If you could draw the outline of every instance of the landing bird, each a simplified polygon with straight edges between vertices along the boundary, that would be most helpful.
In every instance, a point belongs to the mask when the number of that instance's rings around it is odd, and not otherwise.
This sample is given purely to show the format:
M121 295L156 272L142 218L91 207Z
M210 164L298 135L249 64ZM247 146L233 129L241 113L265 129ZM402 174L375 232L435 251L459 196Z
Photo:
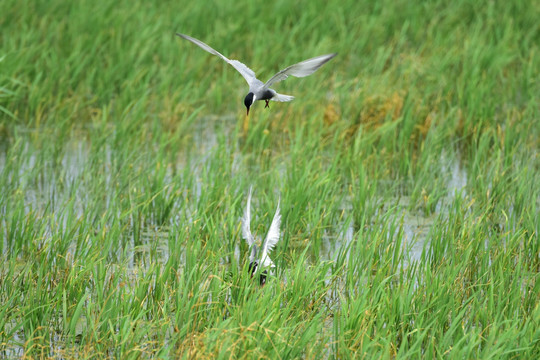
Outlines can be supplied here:
M266 281L267 270L275 267L275 265L269 256L270 251L272 250L279 240L280 236L280 224L281 220L280 209L280 199L278 202L277 208L267 235L263 243L261 245L261 238L253 236L250 230L250 224L251 218L250 211L250 207L252 192L252 187L250 187L247 204L242 221L242 234L247 243L250 248L249 266L248 270L252 278L257 270L263 270L260 274L259 285L264 285Z
M305 77L312 74L324 64L337 55L337 53L328 54L309 59L290 66L278 72L265 83L257 79L255 74L252 70L242 63L236 60L231 60L201 41L184 34L177 33L178 36L192 42L208 52L219 57L231 65L242 75L249 85L249 91L244 100L244 103L247 109L247 115L249 115L249 109L256 100L266 100L265 108L269 107L269 100L283 102L288 102L293 100L294 96L280 94L269 87L274 84L285 79L289 76L299 77L297 78Z

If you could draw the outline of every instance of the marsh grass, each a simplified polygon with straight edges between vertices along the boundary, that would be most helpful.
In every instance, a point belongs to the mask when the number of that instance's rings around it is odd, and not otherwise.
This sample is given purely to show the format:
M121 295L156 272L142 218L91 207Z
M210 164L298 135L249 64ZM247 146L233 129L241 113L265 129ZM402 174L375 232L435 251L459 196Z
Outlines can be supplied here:
M540 14L538 2L407 2L309 1L256 4L252 2L184 3L20 2L0 2L0 255L0 352L2 357L103 358L179 357L184 358L536 358L540 353L540 255L539 229L540 177L538 121ZM279 83L279 91L298 97L290 104L272 103L270 110L255 104L246 123L242 101L246 85L230 66L173 35L179 30L201 39L227 55L248 63L263 80L283 66L324 53L340 54L312 77ZM241 240L240 222L250 184L254 186L252 229L264 237L281 196L283 237L272 254L278 268L263 289L247 276L247 245Z

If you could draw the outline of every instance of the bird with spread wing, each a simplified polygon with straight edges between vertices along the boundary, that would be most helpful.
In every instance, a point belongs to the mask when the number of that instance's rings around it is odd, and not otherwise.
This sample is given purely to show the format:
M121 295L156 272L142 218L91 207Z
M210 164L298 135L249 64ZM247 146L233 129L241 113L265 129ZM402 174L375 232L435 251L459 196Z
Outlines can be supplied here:
M281 221L280 206L280 200L278 200L278 204L270 228L266 237L263 243L261 238L256 237L252 234L250 229L251 215L251 207L252 187L250 187L246 206L244 214L242 218L242 235L249 247L250 251L249 260L250 262L248 270L252 278L256 272L260 272L260 285L264 285L266 282L266 277L268 274L268 270L274 269L275 265L269 255L272 250L280 239L280 225Z

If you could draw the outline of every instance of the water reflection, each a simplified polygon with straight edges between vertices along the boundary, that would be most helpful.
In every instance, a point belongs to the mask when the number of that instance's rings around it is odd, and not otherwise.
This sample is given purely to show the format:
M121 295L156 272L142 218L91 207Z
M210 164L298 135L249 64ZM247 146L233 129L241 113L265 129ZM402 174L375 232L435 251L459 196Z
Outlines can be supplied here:
M18 170L9 169L11 178L8 183L24 189L25 214L32 212L39 216L49 216L50 220L61 227L74 217L83 217L88 210L86 204L90 202L89 196L97 190L90 187L92 175L90 171L95 171L95 162L100 162L102 184L103 188L113 187L115 180L110 169L114 168L115 154L109 147L104 147L99 155L91 154L92 145L84 141L75 140L64 145L63 156L58 164L40 153L26 144L21 147L19 155L25 161L20 161ZM179 157L179 166L189 166L193 177L198 180L193 183L195 197L199 198L203 190L200 178L220 143L219 137L228 138L237 119L233 117L217 119L205 118L197 122L191 135L193 144L187 154ZM193 217L188 207L178 203L172 207L185 212L171 214L169 222L160 226L151 221L139 224L129 232L126 243L132 250L131 265L141 261L151 252L159 252L158 258L165 263L169 258L168 243L169 231L176 226L184 226L182 222L192 223ZM421 212L412 212L408 197L402 197L385 201L389 204L397 204L392 211L393 223L399 223L403 232L403 244L405 251L405 263L419 261L431 226L434 221L434 215L427 216ZM315 258L322 260L333 260L346 249L350 248L358 230L352 216L353 208L350 199L345 199L341 207L339 221L323 232L321 246L317 249ZM455 194L463 190L467 183L467 173L455 155L442 153L440 161L446 182L447 196L439 201L437 208L437 215L445 214L445 204L450 203ZM234 172L241 173L242 155L237 149L232 151ZM0 154L0 171L10 167L6 153L10 148L5 148ZM109 208L116 199L105 191L103 195L104 208ZM172 168L168 166L164 183L173 181ZM70 216L66 216L63 209L69 203ZM380 212L386 211L391 205L382 204ZM234 257L239 260L239 248L234 251ZM7 209L5 204L0 210L4 215ZM5 242L7 237L4 232L4 252L7 248ZM49 231L46 235L51 236L53 229L49 227ZM137 221L131 217L130 223L134 225ZM234 150L237 145L229 144ZM344 255L348 258L349 254L346 250ZM284 177L287 170L282 168ZM387 234L391 237L398 234ZM74 255L74 247L70 251Z

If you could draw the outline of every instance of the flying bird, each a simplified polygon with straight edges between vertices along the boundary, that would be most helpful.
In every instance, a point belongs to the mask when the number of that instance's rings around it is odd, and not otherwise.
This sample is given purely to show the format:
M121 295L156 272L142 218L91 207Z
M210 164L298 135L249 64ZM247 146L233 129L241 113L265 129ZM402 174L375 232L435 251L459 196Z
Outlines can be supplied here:
M242 236L246 241L250 249L249 261L250 261L248 270L252 278L256 272L261 270L259 281L260 285L264 285L266 281L266 277L270 268L270 270L276 266L275 265L268 255L280 239L280 225L281 221L280 206L280 200L278 200L278 205L269 230L264 242L258 237L254 237L250 230L251 212L251 207L252 187L250 187L245 211L242 220Z
M323 65L337 55L337 53L327 54L312 58L290 66L280 71L273 76L265 83L257 79L255 73L249 68L238 60L231 60L201 41L187 35L177 33L176 35L197 45L206 51L219 57L226 62L231 65L242 75L249 85L249 91L244 100L244 103L247 109L247 115L249 115L249 111L254 102L258 100L265 100L266 103L265 108L269 107L269 100L283 102L288 102L294 100L293 96L281 94L270 88L275 83L285 80L287 77L292 76L300 78L308 76L312 74Z

